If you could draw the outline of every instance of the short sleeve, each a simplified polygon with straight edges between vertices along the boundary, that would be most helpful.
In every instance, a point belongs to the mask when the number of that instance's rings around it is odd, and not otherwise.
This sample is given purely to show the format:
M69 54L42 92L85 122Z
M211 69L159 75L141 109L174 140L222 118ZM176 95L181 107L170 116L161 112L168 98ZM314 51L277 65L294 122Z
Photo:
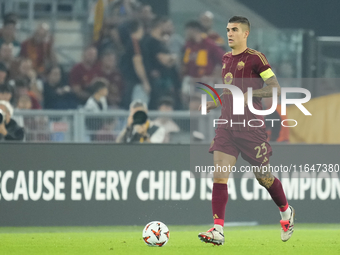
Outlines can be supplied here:
M255 54L254 53L253 69L255 72L256 73L260 75L263 72L272 67L269 64L267 59L264 54L263 54L259 52Z

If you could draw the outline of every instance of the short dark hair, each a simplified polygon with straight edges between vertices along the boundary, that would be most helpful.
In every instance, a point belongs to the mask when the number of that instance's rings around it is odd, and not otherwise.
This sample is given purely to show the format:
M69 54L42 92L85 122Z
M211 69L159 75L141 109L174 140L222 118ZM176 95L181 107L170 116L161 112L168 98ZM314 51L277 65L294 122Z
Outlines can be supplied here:
M197 30L201 32L205 31L204 30L204 29L200 22L195 20L192 20L190 21L185 24L185 28L189 28Z
M167 96L163 96L165 97L161 97L158 102L158 107L162 106L163 105L171 107L174 107L174 101L171 97Z
M127 25L127 29L130 35L131 34L132 34L138 31L139 28L142 27L142 23L138 20L137 19L133 19L133 20L128 21Z
M91 90L93 94L97 93L99 91L104 88L108 88L107 82L106 84L103 80L98 80L94 82L91 87Z
M241 16L233 16L233 17L229 19L229 23L238 23L243 24L248 26L249 32L250 30L250 26L251 28L249 20L245 17Z

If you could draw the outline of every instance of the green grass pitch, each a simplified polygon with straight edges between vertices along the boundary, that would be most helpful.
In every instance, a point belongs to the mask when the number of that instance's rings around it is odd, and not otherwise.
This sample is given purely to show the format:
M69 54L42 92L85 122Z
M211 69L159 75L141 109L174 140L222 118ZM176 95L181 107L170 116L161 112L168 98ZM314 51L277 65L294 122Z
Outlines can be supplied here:
M158 254L174 254L178 255L187 254L220 254L262 254L296 254L300 255L323 254L340 254L340 225L320 224L297 224L293 236L288 242L284 243L280 240L280 226L276 225L244 227L231 227L225 228L226 243L222 246L215 246L201 242L197 237L198 232L207 230L210 226L168 226L170 231L170 239L165 247L149 247L142 241L142 234L143 226L88 227L30 227L24 228L0 227L0 255L23 254L28 255L49 254L110 254L114 255L121 254Z

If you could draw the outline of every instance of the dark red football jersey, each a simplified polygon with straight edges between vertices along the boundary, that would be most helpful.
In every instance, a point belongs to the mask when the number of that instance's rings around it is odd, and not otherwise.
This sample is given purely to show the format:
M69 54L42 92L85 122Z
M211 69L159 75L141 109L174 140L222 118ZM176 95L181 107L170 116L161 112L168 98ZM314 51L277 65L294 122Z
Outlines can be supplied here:
M253 91L262 88L264 83L262 77L266 76L270 68L271 68L265 56L261 53L248 47L244 52L234 56L230 51L224 55L222 61L222 76L224 84L230 84L238 87L243 93L247 92L247 87L252 87ZM251 113L247 105L245 108L244 115L233 115L233 98L231 92L227 89L223 89L221 114L220 119L224 119L229 122L226 124L220 124L218 127L232 130L247 131L258 129L258 127L252 127L248 125L248 121L254 119L264 120L263 116ZM253 105L255 109L262 110L261 98L257 97L253 97ZM253 126L261 126L261 121L252 121L249 123ZM265 128L265 124L263 126L259 128Z

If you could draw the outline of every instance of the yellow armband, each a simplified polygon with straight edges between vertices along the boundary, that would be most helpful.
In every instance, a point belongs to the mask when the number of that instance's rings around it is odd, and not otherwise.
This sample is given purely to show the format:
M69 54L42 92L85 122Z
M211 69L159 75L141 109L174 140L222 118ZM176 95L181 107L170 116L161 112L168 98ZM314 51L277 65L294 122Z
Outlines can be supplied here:
M261 73L260 74L260 75L264 81L265 81L270 78L274 76L275 76L275 75L271 68L269 68Z

